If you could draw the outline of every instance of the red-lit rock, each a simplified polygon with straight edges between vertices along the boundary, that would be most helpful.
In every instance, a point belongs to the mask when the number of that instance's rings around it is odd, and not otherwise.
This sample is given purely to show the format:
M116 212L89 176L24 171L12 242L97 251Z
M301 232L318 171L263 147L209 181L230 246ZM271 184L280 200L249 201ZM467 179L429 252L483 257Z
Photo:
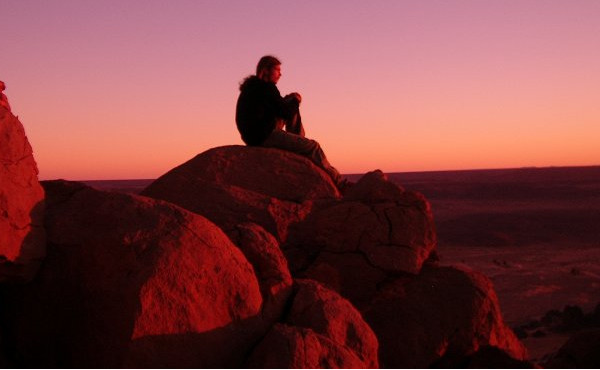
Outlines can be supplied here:
M288 225L303 219L311 209L314 200L339 198L340 194L327 174L306 158L289 152L270 148L235 146L212 148L166 173L146 188L141 194L154 198L166 200L191 211L205 216L227 231L239 224L248 221L259 224L281 241L286 239Z
M262 368L378 368L378 343L374 333L351 303L333 291L312 280L295 280L293 297L282 323L277 323L259 345L255 348L248 361L247 366Z
M254 268L259 282L264 303L263 308L263 316L265 320L272 323L280 319L292 291L292 285L293 281L287 265L287 261L280 249L277 240L260 226L252 223L244 223L236 226L230 233L232 240L240 249Z
M309 329L289 326L277 323L274 327L253 351L246 365L251 368L365 368L365 364L351 351L328 338Z
M355 201L359 201L369 203L374 203L396 201L406 201L407 197L405 189L395 183L388 181L387 176L380 170L374 170L363 175L356 184L354 184L344 196L344 200Z
M490 281L480 273L448 267L428 266L422 270L421 275L399 278L391 282L381 290L363 315L378 337L380 345L380 362L382 367L401 368L423 368L431 366L442 358L449 364L471 355L484 346L492 346L501 349L517 360L524 360L527 356L525 348L510 329L503 322L497 298Z
M23 126L16 117L3 107L0 107L0 282L11 281L27 281L33 278L45 254L45 237L43 227L44 192L38 181L38 173L37 166L32 153L32 149L25 134Z
M3 319L24 367L171 367L238 367L244 359L244 354L269 329L261 326L259 317L262 301L257 280L252 267L240 251L216 225L204 218L165 202L132 195L97 191L77 183L49 182L44 184L47 194L46 228L48 233L48 256L36 279L27 286L3 290L2 303L7 302Z
M353 307L351 303L332 290L327 289L315 281L309 280L295 280L295 295L288 315L286 319L286 324L309 329L330 339L335 343L353 352L362 362L361 367L372 368L378 368L378 341L371 328L367 325L358 311Z
M419 194L405 190L387 180L380 170L365 175L356 185L349 190L343 201L331 202L316 209L302 222L291 227L289 238L283 246L292 271L300 276L318 280L337 290L359 307L369 301L378 284L390 274L405 273L418 274L423 264L434 251L437 241L431 212L428 202Z

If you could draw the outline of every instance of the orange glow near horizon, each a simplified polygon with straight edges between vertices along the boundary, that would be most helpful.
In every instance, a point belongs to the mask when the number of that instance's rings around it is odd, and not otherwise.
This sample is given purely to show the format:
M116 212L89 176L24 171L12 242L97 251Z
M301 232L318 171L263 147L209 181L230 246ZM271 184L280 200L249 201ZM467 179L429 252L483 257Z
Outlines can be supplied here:
M75 180L155 178L196 155L215 146L242 144L233 122L238 83L253 71L261 55L276 54L283 62L280 89L283 95L296 90L304 96L301 111L308 136L320 142L333 165L346 174L380 169L391 172L492 168L600 165L600 104L600 1L536 1L532 0L395 2L383 1L342 1L287 3L268 1L226 3L217 1L193 2L59 0L53 3L28 0L2 4L0 28L3 38L0 80L6 81L9 102L26 129L42 179L65 178Z

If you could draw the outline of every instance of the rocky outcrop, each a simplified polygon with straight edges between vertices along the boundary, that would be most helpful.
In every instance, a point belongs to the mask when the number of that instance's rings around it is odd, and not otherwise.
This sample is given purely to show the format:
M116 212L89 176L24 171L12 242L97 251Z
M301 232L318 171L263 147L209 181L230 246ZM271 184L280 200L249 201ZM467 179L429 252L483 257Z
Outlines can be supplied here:
M400 368L418 368L429 367L443 358L447 368L455 366L466 357L472 355L481 347L492 346L501 349L517 360L524 360L527 356L526 349L509 328L503 322L497 298L490 281L483 275L475 272L449 267L428 266L417 276L408 276L391 281L380 290L368 309L364 310L364 317L376 333L380 343L380 360L383 367Z
M376 336L362 318L361 314L346 300L336 293L311 280L296 280L294 289L295 293L288 313L281 323L277 324L273 328L254 350L248 361L247 366L257 368L378 368L378 344Z
M45 220L48 254L36 278L26 285L0 285L0 339L11 366L22 367L257 367L301 368L342 367L346 368L487 366L486 354L493 354L493 363L518 364L526 357L525 349L501 318L497 297L488 279L475 272L437 265L435 228L429 202L421 195L390 182L380 170L368 173L341 195L326 174L306 158L275 149L231 146L211 149L165 174L142 192L144 196L98 191L78 183L59 181L45 183L47 207Z
M206 216L227 232L238 224L249 221L260 225L281 241L286 239L288 225L304 218L312 208L313 201L318 200L339 198L340 194L328 176L308 159L288 152L270 148L230 146L212 149L171 170L142 191L142 195L169 201L191 211Z
M295 224L291 229L289 237L283 246L294 274L317 280L331 287L360 307L371 300L379 284L391 275L402 273L418 274L423 264L432 254L436 245L436 237L433 220L429 204L420 194L405 190L389 181L381 171L374 171L362 177L340 201L329 203L313 211L303 222Z
M220 229L207 219L165 202L125 194L101 192L76 183L50 182L44 184L47 194L47 212L45 224L48 235L48 255L35 281L25 287L4 288L1 299L4 304L3 321L12 333L14 349L25 367L222 367L239 366L244 359L244 354L266 331L259 318L262 302L259 285L251 265Z
M43 226L44 192L38 181L38 173L37 166L32 153L32 149L26 136L22 125L16 117L3 107L0 107L0 282L14 281L27 281L32 279L38 268L45 254L45 239Z
M422 195L404 189L389 181L381 171L374 171L364 176L340 197L339 193L312 189L330 189L317 183L331 184L325 174L311 163L291 154L272 149L237 147L224 147L206 152L163 176L144 191L145 195L167 199L195 212L205 212L236 241L235 226L248 219L274 235L287 260L293 277L312 279L339 293L359 309L379 340L379 361L386 367L426 367L442 361L457 364L487 345L496 348L519 360L526 358L525 349L502 319L495 294L488 280L476 273L439 267L435 263L437 258L435 250L437 240L430 206ZM340 355L352 347L334 340L335 336L316 329L316 325L298 326L294 320L284 320L281 325L275 326L253 353L251 364L286 366L314 365L324 353ZM273 346L285 353L292 348L314 348L313 352L294 352L293 358L304 358L299 364L266 352ZM303 184L304 194L293 191L290 184ZM344 351L333 350L328 341L341 345ZM260 202L248 201L251 197L269 200ZM278 180L282 173L286 173L284 185ZM352 350L353 356L360 359L360 351ZM262 172L257 177L253 172L259 168ZM303 183L305 177L316 181ZM205 166L210 176L203 176Z

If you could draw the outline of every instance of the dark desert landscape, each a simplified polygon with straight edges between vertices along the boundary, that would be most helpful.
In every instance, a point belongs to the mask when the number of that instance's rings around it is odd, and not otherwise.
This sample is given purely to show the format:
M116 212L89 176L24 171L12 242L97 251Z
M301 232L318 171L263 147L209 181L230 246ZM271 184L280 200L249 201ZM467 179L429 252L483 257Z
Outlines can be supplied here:
M465 265L483 273L491 279L498 295L505 320L510 327L517 328L540 319L550 310L562 310L567 306L578 306L586 313L592 312L600 301L600 198L600 167L565 167L561 168L534 168L389 174L389 178L407 188L423 193L431 203L438 234L438 252L442 264ZM544 355L557 350L570 335L541 330L534 336L528 335L523 341L529 350L532 361L542 361Z
M537 168L391 173L387 174L389 179L409 190L422 192L431 204L438 235L438 254L442 265L458 265L482 272L492 280L507 324L514 329L525 328L517 331L528 348L531 361L542 363L547 355L554 352L564 344L575 328L560 330L544 326L538 321L569 306L589 315L600 301L600 192L600 167L551 167ZM84 183L99 189L137 193L154 180L88 181ZM357 181L362 175L346 175L349 180Z

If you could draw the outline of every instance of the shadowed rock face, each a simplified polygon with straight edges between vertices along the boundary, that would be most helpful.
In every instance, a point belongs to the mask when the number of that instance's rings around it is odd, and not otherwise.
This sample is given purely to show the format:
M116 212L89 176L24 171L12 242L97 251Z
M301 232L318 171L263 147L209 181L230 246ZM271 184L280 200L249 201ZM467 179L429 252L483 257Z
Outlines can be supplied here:
M247 222L237 225L230 233L232 240L240 249L253 266L260 286L264 302L262 315L265 320L270 323L274 323L280 319L287 304L289 298L292 292L292 285L293 281L285 258L279 247L277 240L260 226L256 224Z
M24 367L215 367L240 366L245 352L267 329L261 327L257 318L261 311L262 299L254 271L243 255L217 226L204 218L167 203L137 196L97 191L77 183L49 182L44 184L47 192L47 212L45 224L48 235L48 255L36 279L28 286L8 288L3 291L2 302L11 302L4 307L4 322L9 324L14 335L14 348Z
M45 238L42 226L43 220L43 208L44 192L38 181L38 173L37 166L32 154L32 149L25 134L23 126L16 117L3 107L0 107L0 282L13 281L27 281L32 279L45 254Z
M285 151L269 148L234 146L227 146L212 149L201 154L168 172L142 191L142 195L169 201L191 211L204 215L227 231L239 223L250 221L260 225L282 242L286 238L288 225L304 218L310 211L314 200L338 199L340 194L328 175L306 158Z
M247 368L293 368L297 369L304 368L364 368L365 364L351 351L310 329L291 326L283 324L276 324L259 345L254 350L247 363Z
M483 346L492 346L501 349L517 360L524 360L527 356L526 349L509 328L503 322L497 298L490 281L484 275L471 271L457 269L453 267L442 267L428 266L417 276L408 276L391 281L380 290L368 309L363 312L366 320L377 334L380 342L380 360L383 367L400 368L421 368L431 366L443 358L445 366L451 367L456 366Z

